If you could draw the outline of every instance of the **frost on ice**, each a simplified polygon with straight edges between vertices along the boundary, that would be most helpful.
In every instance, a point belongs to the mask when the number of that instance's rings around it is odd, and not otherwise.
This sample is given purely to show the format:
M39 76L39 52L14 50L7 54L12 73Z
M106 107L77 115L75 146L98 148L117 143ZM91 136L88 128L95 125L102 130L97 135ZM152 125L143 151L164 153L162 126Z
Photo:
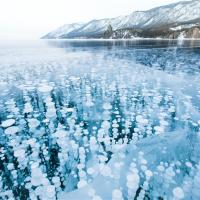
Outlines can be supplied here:
M53 51L47 52L52 56L42 57L27 56L18 59L17 54L13 61L2 57L0 65L8 67L0 72L1 76L0 125L0 199L29 199L34 200L38 199L103 200L182 199L200 199L200 114L199 109L200 92L199 72L195 69L180 66L186 62L184 53L176 52L172 49L167 52L154 49L150 50L135 50L131 60L127 55L132 53L127 48L125 56L120 50L113 49L109 51L85 51L62 53ZM190 55L194 66L200 63L195 55ZM175 69L172 60L175 52L177 67ZM154 58L161 53L163 58ZM187 65L192 67L191 63L187 60Z

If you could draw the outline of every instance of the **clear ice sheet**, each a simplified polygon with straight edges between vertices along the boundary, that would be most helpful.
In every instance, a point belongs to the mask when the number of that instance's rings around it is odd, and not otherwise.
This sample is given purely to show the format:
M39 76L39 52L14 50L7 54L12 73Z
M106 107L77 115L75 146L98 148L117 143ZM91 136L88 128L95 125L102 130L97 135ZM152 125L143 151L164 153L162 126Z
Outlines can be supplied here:
M0 87L1 91L0 96L0 199L35 199L106 200L159 199L200 199L200 81L200 49L194 46L194 40L184 44L159 41L145 41L143 45L128 41L115 42L79 41L52 41L47 44L43 42L0 44Z

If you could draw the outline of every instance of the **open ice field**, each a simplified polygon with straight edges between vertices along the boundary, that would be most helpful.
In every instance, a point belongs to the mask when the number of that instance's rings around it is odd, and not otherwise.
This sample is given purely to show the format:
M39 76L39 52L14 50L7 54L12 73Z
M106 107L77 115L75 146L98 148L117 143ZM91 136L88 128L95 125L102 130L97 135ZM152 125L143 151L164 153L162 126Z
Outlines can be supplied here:
M158 41L138 40L140 41L62 41L18 42L0 43L0 200L6 200L138 200L200 200L200 47L200 41Z

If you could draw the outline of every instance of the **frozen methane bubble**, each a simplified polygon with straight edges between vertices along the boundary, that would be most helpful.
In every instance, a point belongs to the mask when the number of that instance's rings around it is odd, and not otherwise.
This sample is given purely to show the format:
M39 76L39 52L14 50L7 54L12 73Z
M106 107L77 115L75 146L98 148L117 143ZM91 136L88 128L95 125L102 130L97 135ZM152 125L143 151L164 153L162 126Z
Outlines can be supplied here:
M30 138L32 139L27 140L27 144L33 146L35 145L36 141L36 139L34 138Z
M177 187L173 189L173 194L175 198L175 199L180 200L178 199L183 199L184 197L184 193L181 187Z
M143 125L147 125L148 124L148 120L144 118L143 117L142 115L138 115L137 117L136 115L136 121L141 124Z
M55 196L55 186L51 185L44 186L47 188L45 188L46 190L46 195L50 198L56 197Z
M5 130L5 134L8 135L13 135L17 133L18 131L19 133L19 127L17 126L12 126L6 129Z
M122 192L118 189L114 189L112 193L112 200L122 200L123 199Z
M100 196L96 195L94 196L93 196L92 200L102 200L102 198Z
M42 171L38 166L40 165L37 163L33 163L31 166L32 171L31 174L31 184L34 186L38 186L42 184L48 185L48 179L45 178L45 173L44 175Z
M112 109L112 105L109 103L105 103L104 102L103 107L105 110L108 110Z
M146 170L145 173L146 177L150 178L152 175L153 177L153 175L152 171L148 170Z
M188 167L192 168L192 163L191 162L187 162L184 164Z
M55 137L60 138L65 138L66 137L68 132L64 130L59 130L54 133Z
M10 170L14 170L14 164L12 163L8 163L7 167L9 171Z
M25 103L24 109L24 113L29 113L33 112L33 109L30 103Z
M74 110L74 108L67 108L66 111L69 112L73 112Z
M14 156L22 159L25 158L25 150L23 149L18 149L14 151Z
M161 165L159 165L158 167L157 165L157 170L161 172L163 172L165 169L165 167Z
M127 177L127 187L131 189L136 189L136 187L138 187L139 182L140 178L137 173L132 173L134 174L128 174Z
M159 134L164 133L164 127L162 126L155 126L154 129L156 132L156 134Z
M44 187L42 186L40 186L35 189L35 194L38 196L42 197L46 192L45 190L44 192Z
M127 181L130 182L139 182L139 176L135 173L133 174L128 174L127 177Z
M80 188L81 188L87 185L87 182L84 180L80 180L78 183L77 187Z
M52 181L56 187L59 187L61 185L60 180L61 179L57 176L55 177L54 178L53 176Z
M40 124L40 122L36 119L28 119L29 125L29 127L33 129L37 128Z
M1 125L3 128L6 128L11 126L15 124L15 119L8 119L4 121L3 121Z
M40 85L40 88L39 86L38 91L44 93L48 93L52 91L53 89L53 87L49 85Z
M91 197L95 196L95 190L93 188L89 188L88 192L88 196L92 196Z
M100 173L104 176L112 176L112 172L110 167L107 165L102 164L101 166L100 164Z
M80 170L79 173L78 173L80 178L82 178L86 177L86 173L82 170Z
M95 172L94 168L90 167L89 169L88 167L87 173L91 175L95 173Z

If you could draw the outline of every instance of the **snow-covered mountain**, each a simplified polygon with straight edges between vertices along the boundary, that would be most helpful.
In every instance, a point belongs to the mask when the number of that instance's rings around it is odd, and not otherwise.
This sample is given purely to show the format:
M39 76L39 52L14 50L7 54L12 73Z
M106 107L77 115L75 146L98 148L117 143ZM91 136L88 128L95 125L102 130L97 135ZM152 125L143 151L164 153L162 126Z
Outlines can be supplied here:
M72 24L66 24L51 32L44 36L44 38L49 38L49 39L53 38L51 39L56 38L60 38L66 34L66 35L72 31L79 28L84 24L82 23L74 23Z
M142 31L153 30L159 30L167 27L171 32L174 26L175 27L182 25L190 24L199 25L200 21L200 0L193 0L191 1L183 1L176 3L171 4L164 6L154 8L147 11L138 11L134 12L129 15L125 16L121 16L116 18L103 19L99 20L93 20L87 23L83 24L76 24L66 25L62 27L57 30L50 33L44 38L78 38L83 37L88 38L92 37L97 38L102 37L107 30L110 25L113 31L121 30L126 29L141 29Z

